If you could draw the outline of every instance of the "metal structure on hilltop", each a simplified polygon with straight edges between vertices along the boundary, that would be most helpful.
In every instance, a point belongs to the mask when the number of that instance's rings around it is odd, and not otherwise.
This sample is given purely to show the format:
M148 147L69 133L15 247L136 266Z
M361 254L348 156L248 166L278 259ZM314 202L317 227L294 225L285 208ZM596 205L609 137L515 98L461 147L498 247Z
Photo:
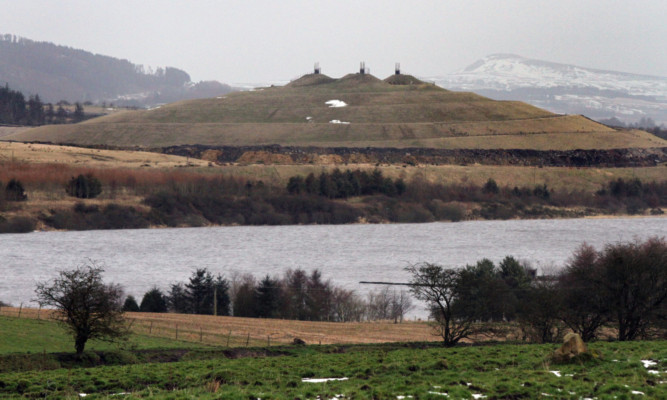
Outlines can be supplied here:
M319 62L316 62L314 65L314 74L320 74L321 72L321 70Z
M398 63L395 63L395 75L399 75L401 74L400 69L400 63L396 62Z
M360 73L362 75L366 74L369 71L366 68L365 63L363 60L360 64L359 74Z

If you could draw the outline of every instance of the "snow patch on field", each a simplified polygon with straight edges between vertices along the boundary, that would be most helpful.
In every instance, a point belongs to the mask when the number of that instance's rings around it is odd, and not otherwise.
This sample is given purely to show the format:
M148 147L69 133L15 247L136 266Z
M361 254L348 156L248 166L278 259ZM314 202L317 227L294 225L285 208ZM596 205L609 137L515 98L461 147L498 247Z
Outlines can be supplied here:
M346 107L347 105L345 102L340 100L335 99L333 100L326 101L325 104L329 105L330 108L335 108Z
M346 377L341 377L343 378L304 378L303 377L302 382L311 383L318 383L330 381L344 381L350 379Z
M329 123L334 124L350 124L350 122L341 121L336 119L329 121Z

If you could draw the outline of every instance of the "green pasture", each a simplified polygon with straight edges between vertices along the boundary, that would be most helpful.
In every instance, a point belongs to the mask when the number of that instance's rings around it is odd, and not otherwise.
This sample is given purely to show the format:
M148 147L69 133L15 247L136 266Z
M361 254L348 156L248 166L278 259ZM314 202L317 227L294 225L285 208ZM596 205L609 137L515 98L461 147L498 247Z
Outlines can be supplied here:
M86 398L127 398L178 399L182 398L227 399L330 399L335 398L358 399L441 399L445 398L464 399L480 398L515 399L553 398L557 399L606 398L628 399L637 398L654 399L667 398L667 341L597 342L589 345L599 355L585 362L560 365L551 363L549 356L558 345L500 344L444 348L436 344L415 343L405 344L282 347L239 349L185 349L186 343L163 341L165 349L150 354L164 353L164 357L146 361L138 348L160 347L159 343L143 337L135 337L137 357L122 357L112 365L47 369L37 366L18 372L10 370L0 373L0 398L78 398L84 393ZM45 341L38 338L53 332L52 325L43 321L18 321L3 317L0 321L3 338L32 351L47 349ZM67 347L66 337L62 336L63 343L50 342L48 349ZM346 378L313 383L303 379ZM173 346L183 346L177 358L166 357L175 354ZM655 364L645 368L641 360L649 360ZM16 332L20 327L32 329L22 334ZM11 351L3 343L3 353Z
M71 335L60 325L52 321L47 320L23 319L12 317L0 316L0 355L16 353L30 354L39 353L74 352L74 343ZM86 350L95 351L104 351L122 349L157 349L201 347L191 343L141 335L132 335L127 341L112 343L96 340L89 341L86 346Z

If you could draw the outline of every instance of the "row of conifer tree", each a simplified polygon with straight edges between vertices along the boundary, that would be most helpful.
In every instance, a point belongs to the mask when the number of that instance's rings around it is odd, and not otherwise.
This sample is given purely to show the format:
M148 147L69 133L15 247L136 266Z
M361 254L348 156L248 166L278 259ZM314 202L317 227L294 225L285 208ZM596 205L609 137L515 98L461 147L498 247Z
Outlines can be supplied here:
M68 111L64 106L67 102L59 102L56 107L51 103L44 104L37 94L29 96L27 100L21 92L10 89L8 85L4 87L0 87L0 124L30 126L38 126L48 124L59 124L82 121L85 117L83 105L77 102L73 111Z

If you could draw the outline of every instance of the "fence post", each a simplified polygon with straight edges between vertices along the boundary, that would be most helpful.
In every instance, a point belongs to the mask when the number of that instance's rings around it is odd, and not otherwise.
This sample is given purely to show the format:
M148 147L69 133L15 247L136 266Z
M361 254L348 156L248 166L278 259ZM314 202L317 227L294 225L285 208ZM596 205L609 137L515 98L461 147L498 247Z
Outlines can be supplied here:
M246 347L250 346L249 345L249 339L250 335L248 332L246 343Z
M149 331L149 335L152 334L153 321L150 322Z
M40 320L41 306L41 304L39 304L39 306L37 316L37 320Z
M23 303L21 303L19 308L18 317L19 318L21 318L22 308Z
M267 347L270 347L270 335L267 335Z
M229 347L230 343L230 339L232 331L231 330L230 328L228 335L226 348L227 347Z

